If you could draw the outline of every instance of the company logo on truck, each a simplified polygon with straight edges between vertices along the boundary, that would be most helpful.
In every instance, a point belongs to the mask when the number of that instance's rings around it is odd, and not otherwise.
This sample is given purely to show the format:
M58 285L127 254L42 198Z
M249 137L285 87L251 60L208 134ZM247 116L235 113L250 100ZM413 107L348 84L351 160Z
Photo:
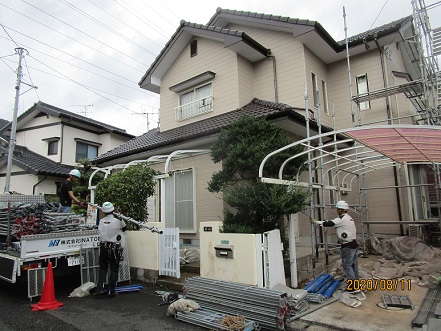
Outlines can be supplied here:
M48 247L52 247L65 246L71 247L84 245L91 244L95 247L95 244L99 242L99 236L92 236L94 237L74 238L62 239L58 239L50 240Z
M60 241L59 239L55 240L50 240L48 247L54 247L59 245Z

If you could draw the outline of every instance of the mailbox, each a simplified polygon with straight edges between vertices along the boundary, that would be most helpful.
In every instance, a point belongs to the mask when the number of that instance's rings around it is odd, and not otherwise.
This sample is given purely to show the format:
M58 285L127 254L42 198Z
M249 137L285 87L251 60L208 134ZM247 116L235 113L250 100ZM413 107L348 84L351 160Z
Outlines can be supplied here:
M233 258L233 246L231 245L216 245L218 246L214 246L214 248L216 252L216 256L218 257Z

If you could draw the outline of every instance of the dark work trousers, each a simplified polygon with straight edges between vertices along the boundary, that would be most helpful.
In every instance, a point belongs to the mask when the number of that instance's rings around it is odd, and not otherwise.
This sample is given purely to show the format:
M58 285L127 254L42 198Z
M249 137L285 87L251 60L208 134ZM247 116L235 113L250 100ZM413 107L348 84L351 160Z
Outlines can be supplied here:
M109 290L109 294L114 294L116 285L118 278L118 274L120 259L121 252L119 244L109 243L100 243L99 267L99 277L97 287L98 292L104 289L105 280L106 282L108 268L110 267L110 274L108 284Z

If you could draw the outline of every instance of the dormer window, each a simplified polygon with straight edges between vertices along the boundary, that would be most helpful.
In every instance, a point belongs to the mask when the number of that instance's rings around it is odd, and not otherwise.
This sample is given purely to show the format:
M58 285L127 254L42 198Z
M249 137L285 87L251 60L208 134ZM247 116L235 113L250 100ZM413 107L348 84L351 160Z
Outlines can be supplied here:
M190 44L190 52L191 57L193 57L197 55L197 40L193 40Z

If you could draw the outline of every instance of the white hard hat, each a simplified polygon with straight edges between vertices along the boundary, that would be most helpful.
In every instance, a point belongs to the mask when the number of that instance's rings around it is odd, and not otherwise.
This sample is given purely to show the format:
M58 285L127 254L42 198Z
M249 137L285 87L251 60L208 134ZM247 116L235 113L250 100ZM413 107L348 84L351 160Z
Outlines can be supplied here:
M81 173L78 169L74 169L70 171L69 175L76 176L74 177L81 178Z
M336 205L337 210L338 209L342 209L347 210L349 209L349 206L347 202L345 201L341 201L343 200L339 201L338 201Z
M104 202L102 206L102 211L105 213L110 213L114 211L114 207L112 203L110 202Z

